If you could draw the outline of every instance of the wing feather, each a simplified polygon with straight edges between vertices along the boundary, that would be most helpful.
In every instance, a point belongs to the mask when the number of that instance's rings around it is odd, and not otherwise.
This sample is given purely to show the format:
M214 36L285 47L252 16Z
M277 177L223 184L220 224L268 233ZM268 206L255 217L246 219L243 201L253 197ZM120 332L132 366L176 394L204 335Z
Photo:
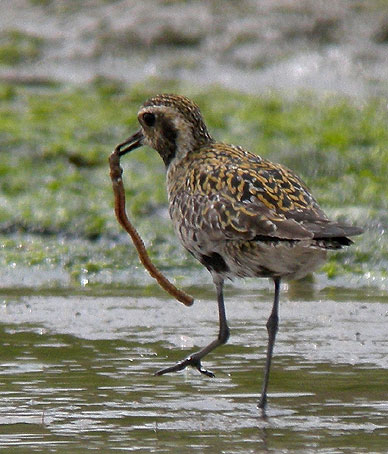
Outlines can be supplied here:
M202 233L212 241L233 240L252 240L256 238L276 238L282 240L299 240L316 238L320 239L356 235L361 233L361 229L329 221L303 181L290 170L282 166L263 159L238 147L215 143L205 154L202 149L197 159L191 159L196 165L186 170L185 186L179 190L171 191L175 196L170 202L170 215L182 228Z

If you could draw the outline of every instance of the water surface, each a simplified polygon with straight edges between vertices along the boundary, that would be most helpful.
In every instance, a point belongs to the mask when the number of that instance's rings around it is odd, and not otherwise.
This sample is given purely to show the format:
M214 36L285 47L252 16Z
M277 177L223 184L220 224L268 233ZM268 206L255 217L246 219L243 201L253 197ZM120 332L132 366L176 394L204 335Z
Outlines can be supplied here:
M13 452L64 452L81 453L89 450L168 453L172 452L285 453L386 453L388 444L388 377L387 340L388 298L382 294L337 289L325 290L312 294L283 289L281 309L281 326L276 344L267 415L263 418L257 407L264 362L266 342L265 322L270 310L271 290L264 287L254 291L228 287L226 292L228 317L231 329L230 342L210 355L203 364L217 374L215 379L205 378L192 369L173 375L157 377L152 374L210 341L217 332L216 305L209 290L190 308L163 298L127 295L69 294L65 292L40 295L36 292L2 292L1 304L0 427L0 446Z

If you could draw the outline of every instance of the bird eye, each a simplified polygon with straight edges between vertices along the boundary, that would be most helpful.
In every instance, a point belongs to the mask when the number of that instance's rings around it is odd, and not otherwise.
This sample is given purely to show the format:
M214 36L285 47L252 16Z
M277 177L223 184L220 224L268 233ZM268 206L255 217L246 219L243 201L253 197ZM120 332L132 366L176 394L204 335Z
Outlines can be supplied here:
M145 112L143 115L143 120L145 124L149 127L150 127L154 126L156 119L155 115L154 114L149 112Z

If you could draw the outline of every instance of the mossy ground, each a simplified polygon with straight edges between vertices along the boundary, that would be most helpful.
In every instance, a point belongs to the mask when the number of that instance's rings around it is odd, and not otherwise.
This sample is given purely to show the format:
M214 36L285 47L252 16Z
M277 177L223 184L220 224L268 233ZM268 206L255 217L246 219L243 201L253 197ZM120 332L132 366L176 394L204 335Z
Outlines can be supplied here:
M37 36L22 32L18 30L8 30L0 33L0 65L12 66L36 60L40 55L41 49L43 45L43 39Z
M193 97L200 106L210 130L217 139L241 145L254 152L286 165L301 175L330 216L345 219L365 227L368 231L356 241L356 246L331 255L323 270L330 278L344 272L385 274L388 261L388 241L383 232L387 224L388 192L388 136L386 103L380 100L356 101L303 93L289 100L278 93L261 96L246 95L214 87L201 90L175 84L152 80L129 88L113 81L98 79L91 85L83 88L56 86L28 87L2 83L0 87L0 243L2 251L0 265L4 271L8 267L57 268L65 270L78 283L83 272L93 276L96 283L107 271L115 283L115 273L128 272L138 264L136 255L125 234L120 229L113 214L113 199L107 158L114 146L138 128L136 114L139 106L147 97L160 91L178 91ZM165 210L166 204L163 163L154 151L143 147L123 160L128 210L150 249L151 256L161 268L197 267L194 261L186 256L174 236Z

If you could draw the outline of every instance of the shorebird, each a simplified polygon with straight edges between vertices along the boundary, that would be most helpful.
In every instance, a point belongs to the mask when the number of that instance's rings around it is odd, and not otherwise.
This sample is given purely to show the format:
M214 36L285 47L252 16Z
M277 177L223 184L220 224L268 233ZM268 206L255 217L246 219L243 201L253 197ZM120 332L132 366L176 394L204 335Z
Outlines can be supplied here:
M223 292L224 280L239 277L260 277L271 278L274 283L274 297L272 309L266 325L268 333L268 344L262 389L258 407L264 409L267 403L267 393L272 356L278 325L278 313L281 279L299 279L310 273L324 262L328 249L340 249L353 243L348 237L363 233L360 228L329 220L301 179L286 167L269 161L247 151L240 147L217 142L209 133L198 106L187 97L171 94L161 94L147 100L138 112L139 130L118 146L120 156L146 144L158 152L165 164L169 209L169 213L176 233L185 248L210 271L216 289L219 317L219 332L217 338L208 345L172 366L158 371L156 376L182 370L190 366L209 377L214 377L214 373L202 367L202 359L217 347L227 342L230 333L226 317Z

